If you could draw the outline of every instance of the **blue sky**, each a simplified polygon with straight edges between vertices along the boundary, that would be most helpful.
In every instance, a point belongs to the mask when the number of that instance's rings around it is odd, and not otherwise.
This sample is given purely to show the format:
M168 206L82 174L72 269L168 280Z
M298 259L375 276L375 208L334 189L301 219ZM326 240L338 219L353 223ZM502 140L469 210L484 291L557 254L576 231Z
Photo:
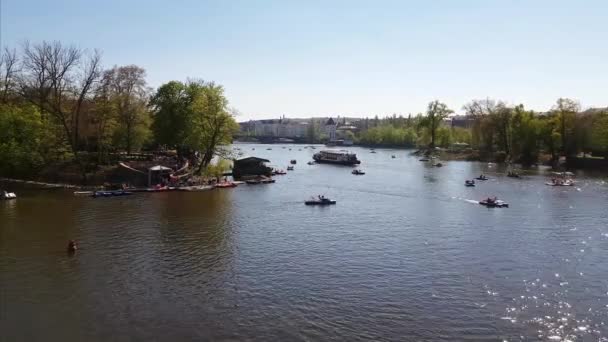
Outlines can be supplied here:
M549 109L558 97L576 98L585 107L608 106L608 1L439 0L431 1L316 1L262 1L165 1L65 1L0 0L2 9L0 28L3 46L18 46L24 41L58 40L85 48L103 50L104 66L136 64L147 70L149 84L154 87L170 80L184 80L190 76L223 84L231 104L242 113L239 119L333 115L366 116L423 112L429 100L439 99L458 112L471 99L490 97L540 110Z

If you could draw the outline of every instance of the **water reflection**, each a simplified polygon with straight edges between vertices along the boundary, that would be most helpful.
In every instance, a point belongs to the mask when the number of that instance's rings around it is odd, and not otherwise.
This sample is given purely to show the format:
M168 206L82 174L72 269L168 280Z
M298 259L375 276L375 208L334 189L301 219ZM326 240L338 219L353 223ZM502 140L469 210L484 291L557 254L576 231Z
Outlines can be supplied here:
M601 340L606 334L608 228L607 193L601 178L580 174L580 191L545 186L544 170L528 170L520 180L505 177L506 170L500 165L448 161L443 168L429 168L404 151L353 149L363 161L364 177L349 174L352 168L307 164L315 150L275 147L270 151L257 146L242 146L282 167L297 158L296 168L272 184L196 193L140 194L125 198L77 198L68 192L23 192L16 202L0 204L0 292L7 315L0 320L0 329L8 340L64 339L71 340L107 340L119 335L126 339L181 340L323 340L331 337L342 340L558 340ZM477 205L477 199L493 194L511 203L510 209L488 209ZM339 202L334 206L314 209L302 203L307 197L323 193ZM70 237L79 241L81 248L72 259L65 255L65 244ZM490 180L468 189L463 181L485 173Z

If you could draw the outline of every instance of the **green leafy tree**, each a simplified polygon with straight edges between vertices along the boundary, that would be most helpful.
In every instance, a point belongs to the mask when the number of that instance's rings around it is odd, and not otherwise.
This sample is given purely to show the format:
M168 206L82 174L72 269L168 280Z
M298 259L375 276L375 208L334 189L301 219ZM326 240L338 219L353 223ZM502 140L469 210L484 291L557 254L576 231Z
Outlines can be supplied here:
M0 174L5 176L16 177L33 176L44 164L45 160L42 146L46 143L42 117L36 107L31 105L0 105L0 161Z
M145 79L146 74L144 69L134 65L129 65L120 67L116 66L104 72L103 79L103 83L109 93L110 98L116 111L116 119L118 124L118 128L114 133L114 143L119 146L124 147L128 153L141 148L150 136L149 128L150 122L150 114L147 108L148 102L148 90Z
M430 134L431 139L429 147L433 148L435 147L437 130L445 118L447 118L450 113L454 112L448 108L446 104L442 103L436 100L429 103L427 110L426 115L422 122L423 127L427 128Z
M151 104L154 110L152 128L154 135L155 142L159 144L180 149L185 147L188 130L188 125L191 119L191 114L188 109L192 100L190 94L186 92L187 85L181 82L175 81L171 81L160 86L151 100Z
M218 154L218 146L231 142L233 136L239 128L232 114L228 109L228 101L225 96L223 87L211 82L197 81L191 81L184 83L173 81L161 86L153 97L152 102L154 110L154 118L153 129L158 143L199 152L201 156L198 160L197 173L201 173L210 163L214 156Z
M561 151L563 155L575 154L577 149L573 139L573 131L576 114L580 110L580 106L578 102L574 100L566 98L559 98L556 102L556 104L553 109L553 113L557 118L559 126L559 132L561 139Z
M592 145L594 149L603 152L605 157L608 158L608 112L602 112L594 116L593 122L593 126L591 136Z

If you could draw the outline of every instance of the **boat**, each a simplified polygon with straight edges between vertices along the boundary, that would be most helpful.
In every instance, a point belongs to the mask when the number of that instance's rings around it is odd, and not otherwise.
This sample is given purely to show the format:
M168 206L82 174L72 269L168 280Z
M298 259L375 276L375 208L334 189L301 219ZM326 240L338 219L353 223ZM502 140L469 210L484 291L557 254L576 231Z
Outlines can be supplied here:
M92 191L75 191L72 193L76 196L88 196L93 195L94 192Z
M236 184L232 182L221 182L214 185L216 186L214 187L219 188L232 188L237 187L237 184Z
M152 193L161 192L176 191L180 189L177 189L179 188L166 186L157 185L150 188L129 188L126 190L133 192L145 192Z
M424 158L420 158L419 161L426 162L430 161L430 159L429 158L423 157Z
M444 165L440 162L438 162L432 165L435 167L441 167Z
M397 157L395 155L391 155L392 160L393 159Z
M293 171L294 169L294 167L292 166L288 166L287 169L287 171Z
M330 200L330 199L320 195L319 196L311 198L310 200L305 201L305 205L331 205L336 204L336 201L334 200Z
M374 150L371 150L370 153L378 153Z
M129 191L121 190L112 190L110 191L95 191L92 195L92 197L96 198L101 197L116 197L132 195L133 193Z
M361 170L357 169L353 170L351 173L354 175L365 175L365 172Z
M271 178L263 177L260 178L252 179L246 181L247 184L250 185L262 184L275 183L275 180Z
M483 181L488 180L488 177L484 175L480 175L480 176L475 178L476 180L480 180Z
M485 206L489 208L508 208L509 204L501 200L499 200L495 197L493 198L488 198L478 202L480 203L478 204Z
M10 200L18 198L14 192L11 192L3 191L1 195L0 194L0 199L5 200Z
M313 157L314 161L321 163L328 163L346 165L354 165L362 163L357 159L356 154L347 152L346 150L323 150L314 154Z
M295 160L296 159L290 161L291 164L295 164L298 162Z
M306 164L310 165L314 165L316 163L314 161L310 161Z
M545 184L551 186L574 186L575 182L573 178L574 174L570 172L561 172L559 173L553 173L557 176L552 178L550 182L546 182Z
M554 178L551 182L547 182L544 184L551 186L574 186L575 184L573 180L569 179L558 179Z
M470 187L474 187L475 185L475 181L473 180L465 180L465 186Z
M509 171L507 174L507 177L516 178L520 178L520 175L517 173L513 171Z
M194 192L201 191L205 191L210 190L214 188L214 186L210 185L200 185L196 186L188 186L180 187L179 190L182 191Z
M286 175L287 173L286 171L282 170L274 170L272 173L272 175Z

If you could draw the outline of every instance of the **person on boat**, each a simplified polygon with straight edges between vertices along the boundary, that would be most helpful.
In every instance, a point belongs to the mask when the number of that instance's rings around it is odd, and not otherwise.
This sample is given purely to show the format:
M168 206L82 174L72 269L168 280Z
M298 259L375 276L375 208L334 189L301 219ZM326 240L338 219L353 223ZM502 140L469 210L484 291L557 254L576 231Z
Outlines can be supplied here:
M77 249L78 249L75 241L73 240L69 240L68 242L67 249L68 253L75 253Z

